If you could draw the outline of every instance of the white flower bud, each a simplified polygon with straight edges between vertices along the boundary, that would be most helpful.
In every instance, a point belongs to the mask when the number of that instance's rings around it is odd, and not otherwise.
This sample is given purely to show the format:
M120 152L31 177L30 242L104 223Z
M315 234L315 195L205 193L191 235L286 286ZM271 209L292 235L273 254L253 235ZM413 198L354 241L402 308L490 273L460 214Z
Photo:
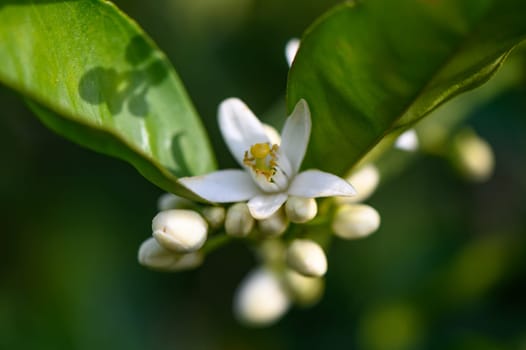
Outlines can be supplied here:
M372 233L377 230L380 224L380 217L377 211L371 206L361 204L347 205L340 206L336 213L332 223L332 231L338 236L345 239L351 239L364 237Z
M494 166L494 155L491 147L488 142L481 138L474 132L470 130L466 130L458 134L454 141L454 163L458 169L467 179L478 182L482 182L487 180L493 172Z
M317 212L317 204L315 198L308 198L292 196L288 197L285 207L286 214L289 220L294 223L303 223L307 222L311 220L316 216Z
M158 199L157 205L159 211L162 211L174 209L181 209L190 207L192 204L192 202L185 198L177 196L173 194L169 193L163 193Z
M310 306L318 302L322 295L325 287L324 279L319 277L308 277L298 273L288 268L285 273L285 283L288 291L295 302L303 306Z
M380 177L378 170L373 164L369 164L362 167L356 171L351 174L346 180L356 189L356 195L347 197L336 197L336 200L340 203L356 203L361 202L369 198L373 194L377 187L379 183Z
M211 227L215 229L220 227L224 223L225 219L226 212L224 208L225 207L221 207L209 206L211 207L206 207L202 209L202 214L206 221L209 223Z
M236 292L234 300L234 312L238 319L247 324L255 326L263 326L268 325L276 321L288 310L290 303L286 290L276 275L271 271L265 268L261 268L251 271L248 276L242 281Z
M201 252L195 252L187 254L179 254L162 247L155 238L149 238L141 244L138 254L138 260L141 265L157 270L172 271L188 270L199 266L203 261L203 256Z
M395 142L395 147L401 150L409 152L412 152L417 150L419 146L419 142L417 133L414 129L410 129L399 135Z
M290 68L299 49L300 44L300 40L296 38L291 38L287 43L285 49L285 55L287 62Z
M245 237L252 231L255 221L250 212L246 203L236 203L227 210L225 222L225 228L226 234L237 237Z
M284 233L288 227L289 222L282 209L280 209L266 219L258 220L258 226L259 230L263 237L275 237L280 235Z
M202 264L204 260L204 254L200 251L190 252L192 253L182 254L175 254L178 256L178 260L176 262L172 267L172 271L178 271L194 269Z
M186 253L198 250L204 243L207 237L208 226L205 220L195 211L178 209L174 210L162 211L155 216L152 222L153 237L165 248L178 253Z
M286 259L289 267L299 273L306 276L316 277L323 276L327 270L327 261L326 256L322 248L318 244L313 241L305 239L296 239L288 246Z

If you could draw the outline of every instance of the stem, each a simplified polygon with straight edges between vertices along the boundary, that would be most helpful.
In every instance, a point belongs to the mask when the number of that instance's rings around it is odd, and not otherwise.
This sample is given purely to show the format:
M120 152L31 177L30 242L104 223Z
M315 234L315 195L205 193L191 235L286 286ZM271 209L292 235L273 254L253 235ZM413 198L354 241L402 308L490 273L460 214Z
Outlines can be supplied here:
M306 227L321 226L323 226L329 223L330 219L329 217L325 216L318 215L317 217L312 220L302 224L303 225Z
M220 233L208 239L201 250L204 255L208 254L212 252L230 242L233 238L232 236L229 236L223 233Z

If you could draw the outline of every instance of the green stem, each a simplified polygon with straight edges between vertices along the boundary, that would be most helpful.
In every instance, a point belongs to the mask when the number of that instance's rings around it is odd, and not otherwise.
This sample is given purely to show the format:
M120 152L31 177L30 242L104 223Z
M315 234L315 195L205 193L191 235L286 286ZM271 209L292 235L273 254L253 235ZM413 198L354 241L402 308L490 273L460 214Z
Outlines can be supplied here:
M232 236L229 236L223 233L220 233L208 239L201 250L204 255L208 254L219 248L220 248L230 242L233 238Z

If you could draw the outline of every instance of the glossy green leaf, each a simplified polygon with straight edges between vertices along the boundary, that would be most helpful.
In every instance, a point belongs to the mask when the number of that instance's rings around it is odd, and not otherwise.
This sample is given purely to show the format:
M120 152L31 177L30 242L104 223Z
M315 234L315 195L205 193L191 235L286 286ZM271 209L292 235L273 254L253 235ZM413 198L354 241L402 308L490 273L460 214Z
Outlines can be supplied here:
M0 81L17 90L30 99L32 108L46 125L66 137L91 149L126 160L151 181L166 190L186 196L193 196L176 181L179 176L202 174L214 169L215 163L206 134L181 82L166 58L136 24L124 15L111 3L99 0L55 1L0 0Z
M415 128L419 139L419 152L408 152L392 147L387 148L375 162L381 174L383 184L390 179L399 175L422 154L432 155L447 159L451 159L451 145L455 136L459 130L463 130L467 119L497 97L521 85L525 73L522 55L516 55L517 49L510 56L503 67L483 86L463 94L436 109L426 118L417 124ZM366 163L369 156L364 159ZM377 147L382 146L382 141Z
M474 88L487 81L502 63L512 48L526 37L526 2L517 0L363 0L353 3L347 2L325 15L306 32L289 75L287 94L287 106L290 111L300 98L305 98L310 105L313 117L313 130L304 166L312 166L342 174L354 166L384 138L392 139L445 101L462 92Z

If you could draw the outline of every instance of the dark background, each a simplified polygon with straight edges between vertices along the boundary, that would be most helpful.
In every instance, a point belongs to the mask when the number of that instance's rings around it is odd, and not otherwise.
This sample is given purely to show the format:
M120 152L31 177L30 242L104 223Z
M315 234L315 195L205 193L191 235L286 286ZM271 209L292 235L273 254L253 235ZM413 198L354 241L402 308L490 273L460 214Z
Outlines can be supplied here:
M368 239L355 241L336 240L330 251L326 295L318 305L309 309L294 308L280 323L266 329L250 329L239 325L232 317L231 300L237 284L255 263L248 249L237 243L212 254L199 270L174 275L149 271L139 266L135 258L140 243L150 235L150 222L156 211L156 200L161 191L141 177L130 165L76 146L47 130L28 110L19 95L0 86L0 213L0 349L341 349L526 349L526 118L526 84L504 92L473 112L468 122L495 148L496 167L494 176L485 184L472 184L459 178L444 160L423 155L380 188L369 202L382 214L382 228ZM220 0L135 2L118 0L118 5L144 28L171 59L209 130L217 155L228 154L218 134L215 112L219 102L226 97L239 96L259 115L284 100L287 68L282 49L288 39L300 33L334 1ZM218 160L223 167L232 163L228 155Z

